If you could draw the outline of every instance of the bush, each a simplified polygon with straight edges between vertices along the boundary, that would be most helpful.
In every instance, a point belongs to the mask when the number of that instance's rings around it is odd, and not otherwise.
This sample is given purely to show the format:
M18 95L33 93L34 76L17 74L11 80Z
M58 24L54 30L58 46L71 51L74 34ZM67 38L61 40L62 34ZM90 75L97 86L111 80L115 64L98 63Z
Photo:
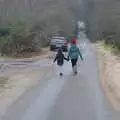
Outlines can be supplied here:
M17 55L21 54L25 52L36 52L40 50L40 45L38 48L38 44L39 43L35 44L35 39L37 35L36 33L30 32L30 31L26 25L25 23L19 23L21 22L14 24L13 23L10 27L9 25L10 33L10 35L8 35L0 37L0 49L2 56L3 54L8 55L13 55L11 54Z
M2 23L3 28L6 28L10 30L10 34L6 34L5 32L4 36L0 37L0 39L2 43L1 46L2 46L0 51L7 55L8 54L12 54L16 55L20 54L24 52L31 52L35 51L36 52L40 51L40 48L44 46L49 45L49 41L48 39L53 33L66 37L70 39L75 36L73 35L76 34L75 30L74 21L77 19L75 18L79 13L79 5L77 0L73 2L68 0L58 0L56 3L56 0L49 0L51 1L45 0L38 0L32 4L32 1L28 0L29 1L24 2L24 0L20 0L16 2L12 2L8 7L5 6L9 4L9 0L5 0L7 1L3 1L3 4L0 4L1 9L0 10L1 15L0 20L0 26ZM8 44L3 42L3 41L7 41L10 43Z

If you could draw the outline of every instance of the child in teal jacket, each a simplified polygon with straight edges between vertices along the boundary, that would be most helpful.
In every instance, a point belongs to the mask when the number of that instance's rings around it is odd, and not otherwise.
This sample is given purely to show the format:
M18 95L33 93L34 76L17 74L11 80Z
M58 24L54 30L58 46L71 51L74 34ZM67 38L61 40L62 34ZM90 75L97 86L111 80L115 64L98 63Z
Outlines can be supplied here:
M68 53L68 59L72 60L71 61L72 67L74 74L77 74L77 64L78 59L79 55L82 61L83 59L83 58L81 54L80 50L77 46L76 44L76 40L72 40L71 42L71 46Z

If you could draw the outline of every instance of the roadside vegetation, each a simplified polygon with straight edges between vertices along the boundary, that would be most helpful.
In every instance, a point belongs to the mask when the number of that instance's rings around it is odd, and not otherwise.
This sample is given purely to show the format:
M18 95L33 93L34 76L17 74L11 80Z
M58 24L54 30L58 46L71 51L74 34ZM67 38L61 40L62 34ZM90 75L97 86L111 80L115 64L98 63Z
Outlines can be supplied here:
M51 1L45 0L27 0L29 1L21 0L11 0L11 2L8 1L10 0L6 0L4 1L0 1L0 50L1 56L17 56L15 57L22 56L26 57L26 53L31 53L33 52L37 53L41 51L41 48L49 45L49 41L52 35L58 35L66 37L68 40L75 37L75 28L76 18L79 8L79 4L77 0L73 2L71 2L67 0L57 0L59 1L53 0L49 0Z
M86 0L83 2L85 7L84 8L84 13L86 14L84 18L84 19L86 22L88 28L87 31L88 36L91 40L91 41L95 42L97 40L104 40L104 42L106 45L110 45L113 48L120 51L120 6L120 1L116 0L94 0L88 1L90 0Z
M77 20L81 20L85 22L86 24L86 32L87 36L91 39L92 42L95 42L99 40L104 40L105 45L109 45L118 50L120 50L120 15L120 1L116 0L76 0L72 1L68 0L57 0L59 1L53 0L11 0L11 2L8 1L10 0L2 0L0 3L0 49L1 55L14 56L19 56L19 54L23 55L24 53L29 52L40 52L42 47L49 45L49 41L51 36L54 35L58 35L66 37L69 39L74 38L76 34L76 26L75 24Z
M107 44L106 45L105 40L100 40L102 41L98 42L100 46L104 47L105 50L110 51L112 52L110 53L114 53L112 54L119 56L120 51L117 46L115 46L112 44Z
M4 77L0 77L0 88L3 88L6 83L8 82L8 78Z

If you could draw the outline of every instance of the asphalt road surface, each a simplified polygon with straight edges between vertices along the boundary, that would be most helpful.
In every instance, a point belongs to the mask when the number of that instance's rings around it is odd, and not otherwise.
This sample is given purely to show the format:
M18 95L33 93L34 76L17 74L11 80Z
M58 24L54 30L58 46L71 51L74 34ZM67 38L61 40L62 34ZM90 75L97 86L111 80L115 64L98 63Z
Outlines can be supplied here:
M94 49L94 45L90 43L88 39L85 38L85 34L84 37L79 38L80 45L84 57L84 61L82 63L79 59L78 68L78 75L74 76L72 72L71 65L70 63L66 62L65 62L63 70L64 75L60 79L59 72L56 65L54 65L54 69L50 71L50 72L46 77L42 85L38 85L33 89L29 91L17 101L14 103L12 107L8 110L6 114L2 119L5 120L120 120L120 116L118 111L115 110L109 102L102 89L100 82L98 68L96 58L96 54Z

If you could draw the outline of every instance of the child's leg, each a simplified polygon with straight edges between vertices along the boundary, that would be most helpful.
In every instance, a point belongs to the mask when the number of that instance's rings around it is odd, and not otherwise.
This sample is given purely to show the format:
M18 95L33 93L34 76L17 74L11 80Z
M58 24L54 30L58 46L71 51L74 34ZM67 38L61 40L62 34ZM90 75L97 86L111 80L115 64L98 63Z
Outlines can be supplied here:
M72 68L74 73L77 73L77 65L76 65Z
M78 59L75 59L75 67L74 65L75 69L75 74L77 74L77 63Z
M73 59L71 60L73 72L76 73L77 73L77 59Z
M75 65L75 59L71 59L72 69Z
M63 66L59 66L58 68L60 76L64 75L63 74Z

